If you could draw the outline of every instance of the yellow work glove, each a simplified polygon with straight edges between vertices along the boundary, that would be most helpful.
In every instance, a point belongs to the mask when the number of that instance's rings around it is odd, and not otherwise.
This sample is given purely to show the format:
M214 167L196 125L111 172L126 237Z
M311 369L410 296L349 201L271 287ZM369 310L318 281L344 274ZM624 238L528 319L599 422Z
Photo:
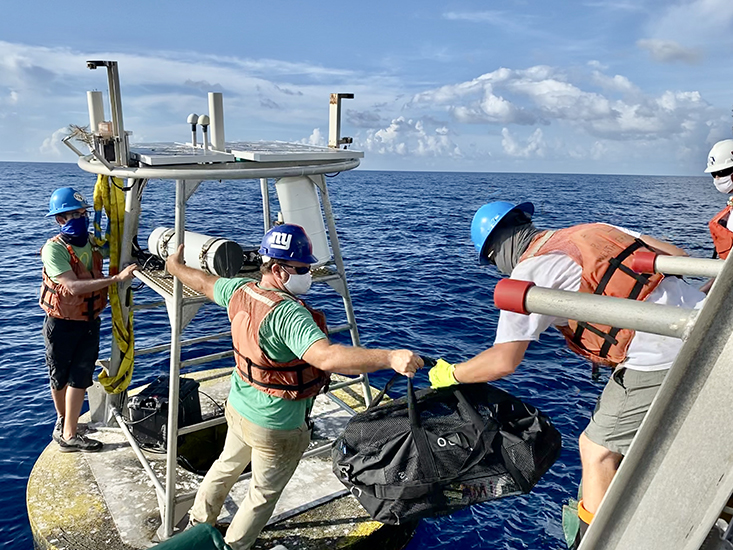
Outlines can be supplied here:
M435 389L452 386L458 384L458 383L454 376L455 367L456 366L447 362L441 358L437 360L434 366L430 369L428 374L432 389Z

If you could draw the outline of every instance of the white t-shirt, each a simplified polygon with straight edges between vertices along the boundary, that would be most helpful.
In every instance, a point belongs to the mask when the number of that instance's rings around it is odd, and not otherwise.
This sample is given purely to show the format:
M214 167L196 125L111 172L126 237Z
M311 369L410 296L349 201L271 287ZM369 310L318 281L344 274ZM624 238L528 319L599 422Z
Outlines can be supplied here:
M535 283L537 286L568 291L578 291L581 282L582 268L566 255L559 252L533 257L519 263L511 273L511 278ZM666 369L671 366L683 343L681 339L637 331L629 346L624 367L641 371L650 371ZM526 315L501 310L494 344L518 341L527 341L538 340L540 335L552 325L568 326L568 319L534 313ZM666 277L646 299L645 302L689 308L701 309L706 295L676 277ZM619 229L635 236L640 234L620 228Z

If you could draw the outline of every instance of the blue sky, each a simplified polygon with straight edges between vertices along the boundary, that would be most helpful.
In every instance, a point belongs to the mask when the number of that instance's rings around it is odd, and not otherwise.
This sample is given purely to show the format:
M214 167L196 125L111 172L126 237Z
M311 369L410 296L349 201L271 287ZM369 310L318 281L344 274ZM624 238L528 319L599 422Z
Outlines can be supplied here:
M716 140L731 137L733 98L733 1L725 0L452 1L288 2L185 1L63 2L44 0L33 2L5 2L0 27L0 160L73 162L76 157L59 142L69 124L88 124L86 90L106 90L105 72L86 69L87 58L119 61L126 129L133 131L132 141L187 141L190 131L184 120L189 113L207 111L207 91L223 91L227 140L280 140L324 144L328 134L328 99L331 92L355 93L355 100L345 101L342 134L354 137L354 148L365 151L362 169L701 175L709 148Z

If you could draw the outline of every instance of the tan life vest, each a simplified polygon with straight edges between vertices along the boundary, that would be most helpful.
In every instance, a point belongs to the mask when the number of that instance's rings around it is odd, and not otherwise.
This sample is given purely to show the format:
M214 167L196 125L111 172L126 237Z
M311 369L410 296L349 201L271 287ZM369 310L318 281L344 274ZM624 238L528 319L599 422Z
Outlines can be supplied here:
M719 212L716 216L712 218L708 225L718 257L725 260L733 247L733 232L727 227L732 209L730 201L725 208Z
M520 262L531 257L560 252L569 255L582 269L580 292L632 299L643 301L657 286L663 278L662 274L645 275L635 273L630 267L634 251L650 249L642 241L609 225L601 224L585 224L550 232L544 232L537 235L521 258ZM636 331L610 326L569 320L568 326L557 327L564 336L570 349L600 365L614 366L626 360L627 351Z
M48 276L44 266L39 305L51 317L69 320L88 321L95 320L107 305L107 288L102 289L92 292L73 296L62 283L56 283ZM103 259L98 250L92 248L92 268L91 273L76 255L71 245L63 241L60 234L49 240L49 242L56 242L65 245L70 255L70 265L77 279L81 280L98 279L104 278L102 271Z
M296 359L285 363L274 362L265 355L259 344L259 332L261 324L268 314L281 302L288 299L297 301L308 310L321 330L327 334L326 318L322 312L309 308L305 303L286 293L259 288L253 280L239 288L231 298L228 309L232 330L232 337L238 374L243 380L263 392L276 397L292 400L304 399L315 396L328 384L330 375L300 359Z

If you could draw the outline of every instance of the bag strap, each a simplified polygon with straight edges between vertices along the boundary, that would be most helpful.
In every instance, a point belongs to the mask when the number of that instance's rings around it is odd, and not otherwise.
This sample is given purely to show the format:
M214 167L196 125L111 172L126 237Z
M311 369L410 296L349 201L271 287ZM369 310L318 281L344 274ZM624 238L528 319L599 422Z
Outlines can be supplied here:
M374 485L373 488L375 497L384 500L415 500L430 495L435 495L441 493L442 485L440 482L424 482L422 483L414 483L407 485Z
M505 446L501 445L501 452L506 468L524 493L529 493L532 487L531 480L528 480L520 471L517 467L513 459L509 454ZM539 412L536 408L533 412L527 409L533 419L533 425L526 429L525 431L529 433L537 433L542 431L539 418ZM516 439L521 439L516 436L504 433L504 442L510 437Z
M499 424L492 413L492 418L494 421L493 426L488 425L466 398L459 388L454 388L454 394L457 399L465 408L473 425L477 431L477 436L476 440L472 446L472 450L455 476L459 477L463 475L481 461L492 448L493 443L500 429Z
M457 400L464 406L477 435L470 454L454 477L459 477L479 463L491 448L494 440L499 431L498 421L492 426L488 426L459 388L451 388ZM418 458L421 468L430 480L438 480L439 476L434 457L429 445L425 431L422 426L412 379L408 377L407 390L408 413L412 435L418 452ZM395 500L402 499L414 499L431 494L435 495L440 493L439 488L443 485L436 481L399 486L389 485L374 485L376 497ZM375 408L401 375L397 372L374 399L368 410Z
M412 435L418 451L418 460L423 470L429 479L438 479L438 472L434 457L430 448L425 431L421 424L420 414L417 407L412 378L408 378L407 398L408 406L408 412Z
M377 407L383 398L385 394L389 391L399 377L402 376L400 373L395 373L392 377L386 384L384 387L372 401L372 402L366 410L366 411L370 411Z
M467 410L471 421L477 431L477 437L471 452L453 478L458 478L472 468L481 461L492 444L498 432L498 425L488 427L480 415L474 409L459 389L451 388L458 400ZM407 485L373 485L376 498L394 500L403 500L416 499L429 495L441 495L446 479L439 481L431 481L420 483L411 483ZM430 479L437 479L438 477L433 455L429 447L424 430L420 424L420 417L417 413L414 392L410 379L408 385L408 409L413 437L418 448L418 456L421 464L430 475Z

